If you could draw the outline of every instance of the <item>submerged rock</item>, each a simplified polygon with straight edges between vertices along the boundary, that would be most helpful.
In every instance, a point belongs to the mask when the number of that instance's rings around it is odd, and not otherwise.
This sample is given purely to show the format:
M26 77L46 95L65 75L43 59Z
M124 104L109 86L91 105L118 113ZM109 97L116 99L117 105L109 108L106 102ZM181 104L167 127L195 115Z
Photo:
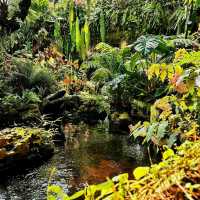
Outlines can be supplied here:
M21 167L25 167L29 165L34 165L50 157L53 153L54 149L54 145L52 141L52 137L50 132L43 129L35 128L27 128L18 127L14 128L8 128L1 131L0 132L0 173L6 172L14 169L19 166Z

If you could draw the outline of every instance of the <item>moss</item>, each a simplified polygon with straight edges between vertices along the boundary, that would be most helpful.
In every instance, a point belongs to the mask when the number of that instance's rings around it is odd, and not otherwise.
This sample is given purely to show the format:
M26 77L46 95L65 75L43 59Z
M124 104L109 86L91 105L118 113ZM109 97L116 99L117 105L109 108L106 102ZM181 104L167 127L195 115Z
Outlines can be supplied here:
M7 159L16 158L21 159L19 158L24 158L30 154L31 153L38 151L45 146L49 146L49 144L53 150L52 136L50 132L43 129L35 128L30 128L14 127L16 128L9 129L5 129L0 132L0 160L2 163L2 160Z

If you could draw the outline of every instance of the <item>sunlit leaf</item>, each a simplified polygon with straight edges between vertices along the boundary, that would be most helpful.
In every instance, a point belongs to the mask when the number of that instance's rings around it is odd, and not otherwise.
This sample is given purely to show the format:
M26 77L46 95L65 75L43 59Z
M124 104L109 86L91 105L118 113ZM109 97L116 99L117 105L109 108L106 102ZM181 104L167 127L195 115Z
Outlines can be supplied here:
M174 151L171 149L167 149L163 154L163 159L165 160L173 156L174 156Z
M150 169L149 167L138 167L134 170L133 174L136 180L138 180L145 176L149 173Z

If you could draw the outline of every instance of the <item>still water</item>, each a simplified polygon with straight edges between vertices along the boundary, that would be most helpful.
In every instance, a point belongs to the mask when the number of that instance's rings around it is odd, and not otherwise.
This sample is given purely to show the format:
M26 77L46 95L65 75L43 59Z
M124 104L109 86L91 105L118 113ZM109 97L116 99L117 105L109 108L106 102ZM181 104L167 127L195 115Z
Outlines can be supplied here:
M23 174L7 177L0 185L0 200L45 200L47 187L49 180L49 175L53 168L56 167L56 172L50 180L51 184L56 184L62 186L66 192L66 193L71 194L89 184L99 183L107 179L105 177L112 177L118 174L127 172L131 175L134 168L138 166L149 164L148 154L146 149L138 144L130 143L130 139L128 135L116 135L108 133L103 128L80 128L72 134L68 131L66 131L67 140L64 144L57 146L53 157L39 167L27 170Z

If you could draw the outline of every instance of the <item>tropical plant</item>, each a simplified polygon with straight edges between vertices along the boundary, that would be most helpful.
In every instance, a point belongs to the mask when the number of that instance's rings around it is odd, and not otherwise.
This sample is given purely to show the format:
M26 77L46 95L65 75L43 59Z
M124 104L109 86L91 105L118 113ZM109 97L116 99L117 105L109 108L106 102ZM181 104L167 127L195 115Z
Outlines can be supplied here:
M149 33L152 34L175 34L186 33L190 29L194 30L198 23L197 14L199 5L197 1L168 1L158 0L160 1L150 0L146 1L130 0L126 1L122 0L118 1L108 0L97 0L96 5L91 13L90 18L90 23L93 28L97 33L93 33L94 37L102 38L101 36L103 31L102 27L106 27L107 36L106 36L109 40L115 44L118 44L124 40L127 40L132 42L138 37L143 34Z
M1 97L1 102L2 106L8 106L19 107L20 104L37 104L41 102L41 101L38 95L35 93L31 91L25 90L27 91L23 91L21 96L17 94L7 94L7 96L6 96L2 98Z
M145 142L150 142L150 141L159 146L166 144L170 146L176 142L181 140L190 139L195 139L198 135L199 126L198 122L199 118L198 112L195 112L199 104L199 60L199 52L194 52L188 53L185 49L181 49L176 52L174 61L170 64L153 64L149 69L147 74L149 79L157 77L163 82L168 81L169 87L169 94L176 91L177 97L173 94L164 97L156 101L151 108L151 115L150 122L144 122L142 125L140 122L134 126L130 127L132 135L136 137L140 136L145 138Z
M147 36L143 36L139 37L135 43L134 42L134 47L136 51L140 52L145 57L149 55L153 52L165 53L169 51L169 48L167 48L167 44L158 36L154 36L148 35Z
M110 75L113 76L118 75L124 73L125 71L124 61L122 55L120 54L120 50L114 48L104 43L100 43L96 46L95 50L96 48L97 53L93 54L92 58L90 60L83 63L81 68L84 69L89 76L89 78L94 77L103 77L102 73L103 74L107 74L109 77Z
M48 10L48 6L49 2L48 0L32 0L31 5L31 9L35 10L33 11L42 12L46 12Z
M4 78L8 79L9 82L14 89L19 92L24 90L27 89L33 89L38 92L39 90L40 92L40 88L43 88L44 94L42 95L46 95L54 91L55 87L55 81L53 76L46 68L39 65L34 64L33 62L28 59L17 58L13 58L12 61L12 70L7 72L9 74Z

